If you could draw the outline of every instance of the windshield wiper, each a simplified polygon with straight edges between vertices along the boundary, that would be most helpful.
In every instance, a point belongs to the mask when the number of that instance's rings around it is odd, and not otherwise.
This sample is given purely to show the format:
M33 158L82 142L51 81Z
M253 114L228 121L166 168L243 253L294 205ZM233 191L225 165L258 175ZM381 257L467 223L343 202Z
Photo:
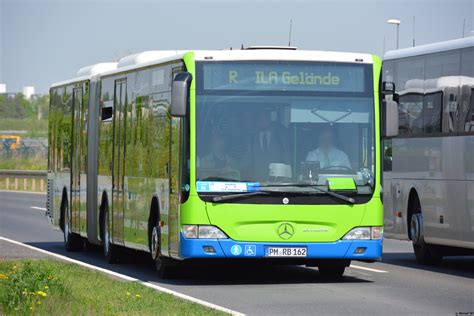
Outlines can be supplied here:
M333 197L342 200L351 204L355 204L355 199L351 197L345 196L345 195L326 190L319 188L315 185L298 183L282 183L280 184L272 184L262 185L259 187L309 187L314 189L319 192ZM306 193L310 194L313 192L294 192L297 193Z
M292 187L290 186L297 187L310 187L321 193L325 194L344 201L351 204L355 204L355 199L341 194L319 188L314 185L305 184L297 183L283 183L281 184L276 184L262 185L259 187ZM285 192L277 191L272 191L266 190L264 191L254 191L250 192L229 194L230 195L217 196L212 199L213 202L217 202L234 199L243 198L251 196L260 195L269 195L273 193L281 194ZM297 194L315 194L312 192L306 191L304 192L291 192Z
M241 198L258 195L268 195L272 193L268 191L253 191L251 192L239 193L231 194L227 195L217 196L212 199L213 202L218 202L228 200Z

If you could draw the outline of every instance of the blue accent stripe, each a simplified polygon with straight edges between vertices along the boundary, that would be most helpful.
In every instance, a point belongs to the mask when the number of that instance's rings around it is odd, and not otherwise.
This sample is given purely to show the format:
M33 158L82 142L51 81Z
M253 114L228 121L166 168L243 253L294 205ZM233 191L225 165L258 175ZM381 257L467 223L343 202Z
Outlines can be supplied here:
M337 259L360 260L381 260L383 240L360 240L356 241L346 240L340 240L335 242L301 243L291 243L287 242L283 243L273 242L240 242L229 239L187 239L181 233L180 247L181 257L185 259L200 258L264 258L267 247L303 247L307 248L307 259ZM209 253L205 251L205 247L212 247L215 253ZM357 248L365 248L364 252L359 254L355 252Z

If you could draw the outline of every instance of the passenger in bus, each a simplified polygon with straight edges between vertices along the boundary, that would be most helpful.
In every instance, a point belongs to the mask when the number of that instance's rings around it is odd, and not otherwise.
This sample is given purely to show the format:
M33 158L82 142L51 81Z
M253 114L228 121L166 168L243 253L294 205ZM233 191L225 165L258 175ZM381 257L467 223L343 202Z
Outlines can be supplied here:
M333 130L327 127L320 132L319 137L319 147L311 151L307 154L306 161L315 161L319 162L321 169L334 169L334 170L347 168L351 169L351 165L348 157L346 153L341 150L336 148L334 138L335 138Z
M217 169L225 171L228 170L235 169L237 164L235 160L231 156L227 154L226 145L223 136L217 131L212 133L211 138L211 151L200 160L200 167L207 169Z
M263 180L269 178L269 167L270 163L283 163L288 164L290 160L288 147L288 143L286 129L282 124L276 122L272 122L271 117L271 109L263 109L256 114L256 131L253 137L251 147L253 170L254 168L254 176L258 179Z

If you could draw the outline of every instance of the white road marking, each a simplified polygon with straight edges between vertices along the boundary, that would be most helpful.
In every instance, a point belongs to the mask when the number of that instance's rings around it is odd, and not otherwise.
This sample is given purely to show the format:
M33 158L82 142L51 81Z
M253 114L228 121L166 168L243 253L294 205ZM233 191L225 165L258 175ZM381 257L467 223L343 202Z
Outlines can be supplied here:
M379 273L388 273L388 271L376 269L366 267L362 266L354 265L350 265L350 268L353 268L363 270Z
M182 299L205 306L215 310L221 311L233 315L246 315L244 314L209 302L172 290L149 282L142 281L138 279L119 273L77 260L45 250L32 246L10 239L0 236L0 240L2 240L18 245L43 253L65 261L80 265L81 266L117 277L127 281L137 282L147 287L152 288L158 291L169 294Z
M30 208L39 210L46 211L46 208L34 206L31 206Z

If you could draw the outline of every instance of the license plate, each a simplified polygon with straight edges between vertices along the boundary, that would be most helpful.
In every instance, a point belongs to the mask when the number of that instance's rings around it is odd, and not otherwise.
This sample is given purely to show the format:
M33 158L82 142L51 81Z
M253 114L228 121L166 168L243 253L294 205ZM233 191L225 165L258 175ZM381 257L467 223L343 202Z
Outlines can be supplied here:
M303 247L267 247L265 253L266 257L306 257L307 255L307 248Z

